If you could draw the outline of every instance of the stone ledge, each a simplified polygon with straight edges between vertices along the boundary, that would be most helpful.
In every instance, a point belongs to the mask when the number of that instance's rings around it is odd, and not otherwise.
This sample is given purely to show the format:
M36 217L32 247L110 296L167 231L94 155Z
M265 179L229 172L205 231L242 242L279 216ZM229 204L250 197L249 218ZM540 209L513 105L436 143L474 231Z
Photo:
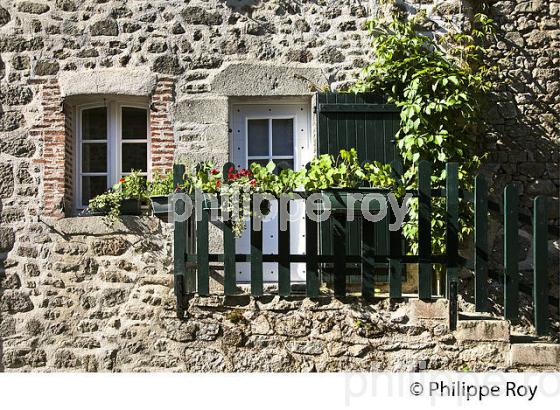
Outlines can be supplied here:
M448 301L444 299L440 299L428 302L417 299L411 299L409 302L409 317L414 323L423 320L428 320L447 321L449 318L449 310Z
M512 344L510 352L510 364L513 366L517 365L526 366L539 366L554 367L560 371L560 345L556 344L534 343L536 344L528 343L526 344Z
M160 232L160 223L159 219L151 217L133 216L122 216L112 224L108 223L105 217L99 216L91 216L87 217L74 217L58 219L52 222L43 221L55 231L63 235L75 235L96 236L118 234L142 235L151 234L155 234Z
M219 95L232 96L289 96L312 95L311 87L313 84L320 85L326 84L328 80L320 67L284 65L265 63L231 63L215 76L211 84L211 91Z
M509 342L510 336L510 322L503 320L465 320L458 322L457 330L454 334L459 342Z
M155 86L156 80L156 75L148 71L142 70L120 69L104 69L102 70L92 70L72 72L64 72L59 75L59 82L62 96L65 97L81 95L105 94L110 95L149 96L152 92Z

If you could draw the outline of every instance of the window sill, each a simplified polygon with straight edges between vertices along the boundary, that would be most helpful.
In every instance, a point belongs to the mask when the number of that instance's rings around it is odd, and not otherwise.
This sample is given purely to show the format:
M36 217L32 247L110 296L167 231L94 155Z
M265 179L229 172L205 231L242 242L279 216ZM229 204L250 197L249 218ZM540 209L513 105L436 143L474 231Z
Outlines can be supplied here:
M137 235L154 234L161 233L161 222L157 217L141 216L122 216L112 224L103 216L79 216L59 219L52 224L52 228L63 235L76 236L76 235L91 236L115 234L128 234Z

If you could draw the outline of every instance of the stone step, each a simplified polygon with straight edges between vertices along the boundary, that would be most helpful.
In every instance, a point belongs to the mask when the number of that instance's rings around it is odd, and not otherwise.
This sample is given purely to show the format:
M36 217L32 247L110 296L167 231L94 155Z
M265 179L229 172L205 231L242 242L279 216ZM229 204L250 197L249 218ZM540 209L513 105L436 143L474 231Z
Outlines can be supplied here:
M560 344L542 343L516 343L511 345L510 354L510 365L515 366L530 366L553 367L560 371Z
M488 341L509 342L510 336L510 325L509 321L503 320L462 320L458 322L455 334L456 339L460 342L483 342Z
M458 318L460 321L465 320L502 320L501 318L494 316L490 313L482 312L458 312Z

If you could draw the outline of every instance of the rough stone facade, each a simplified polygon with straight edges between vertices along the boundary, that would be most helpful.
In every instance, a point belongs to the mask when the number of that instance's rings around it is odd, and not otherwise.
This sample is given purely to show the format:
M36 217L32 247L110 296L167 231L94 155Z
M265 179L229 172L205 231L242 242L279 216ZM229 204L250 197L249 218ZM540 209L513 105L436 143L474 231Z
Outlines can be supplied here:
M367 57L368 39L362 25L378 8L378 1L352 0L289 1L233 0L182 1L41 0L27 1L3 0L0 6L0 356L4 370L43 370L134 371L163 369L199 371L244 370L409 370L424 368L455 369L465 366L472 369L510 368L508 340L491 340L478 344L447 332L446 322L409 322L409 307L384 302L374 305L329 303L315 306L312 302L254 301L234 307L214 299L192 301L185 322L175 318L171 279L171 246L169 228L155 220L130 218L109 230L100 219L55 219L72 214L73 122L71 107L79 96L130 95L149 99L153 168L168 169L174 160L228 159L229 135L229 103L249 97L299 96L311 102L314 89L330 86L333 90L347 83ZM484 147L490 154L486 165L496 193L509 181L519 182L524 207L536 193L557 196L560 183L558 117L560 110L559 32L560 4L557 0L489 1L499 27L494 55L505 83L493 96L488 113L494 129ZM472 9L467 1L422 1L408 3L411 13L422 7L443 24L462 24ZM558 221L558 209L550 209L551 222Z
M320 300L285 300L273 297L259 299L210 297L190 299L186 317L182 320L177 319L169 267L171 263L171 247L166 239L169 227L152 218L124 217L121 223L108 227L99 216L56 221L51 225L40 223L33 225L34 237L18 247L9 264L23 268L26 281L22 283L19 274L9 274L3 280L1 335L4 371L178 371L205 372L236 371L411 371L441 369L467 370L552 369L557 368L560 349L550 351L550 360L540 363L514 363L528 356L526 352L512 354L509 324L505 321L463 321L456 332L449 332L447 301L441 300L433 303L380 301L370 305L357 299L338 301L327 298Z

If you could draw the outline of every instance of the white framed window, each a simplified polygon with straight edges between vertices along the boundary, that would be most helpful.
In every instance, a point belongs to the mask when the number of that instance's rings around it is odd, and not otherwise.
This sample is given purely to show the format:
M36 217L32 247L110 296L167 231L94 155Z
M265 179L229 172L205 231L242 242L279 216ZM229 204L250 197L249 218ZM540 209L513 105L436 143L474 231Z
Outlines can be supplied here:
M147 103L131 100L105 100L78 105L76 109L75 147L74 151L75 175L74 181L75 203L77 210L87 207L89 200L99 194L104 192L133 170L138 170L148 178L151 173L150 136L149 129L149 108Z
M295 156L294 147L294 140L296 120L294 116L286 117L279 116L275 117L268 116L262 117L254 117L250 116L246 118L246 132L247 159L248 165L255 162L265 165L271 160L277 164L282 163L287 164L289 168L294 168L294 160Z
M265 165L271 159L278 165L283 162L289 167L295 170L303 168L311 159L313 153L311 129L311 99L287 98L263 99L256 98L243 100L231 105L230 116L231 131L230 146L230 158L237 168L248 168L253 161ZM290 222L290 254L303 254L305 250L305 203L301 200L295 200L290 209L299 219ZM263 253L268 254L277 254L279 249L278 234L278 217L263 221ZM263 263L263 281L274 284L278 279L278 263L267 262ZM238 283L250 282L250 262L236 262L236 276ZM305 282L305 263L291 263L290 267L292 283ZM250 230L245 230L236 242L236 251L241 254L250 253ZM271 203L271 213L276 216L278 208L278 201L274 199Z

